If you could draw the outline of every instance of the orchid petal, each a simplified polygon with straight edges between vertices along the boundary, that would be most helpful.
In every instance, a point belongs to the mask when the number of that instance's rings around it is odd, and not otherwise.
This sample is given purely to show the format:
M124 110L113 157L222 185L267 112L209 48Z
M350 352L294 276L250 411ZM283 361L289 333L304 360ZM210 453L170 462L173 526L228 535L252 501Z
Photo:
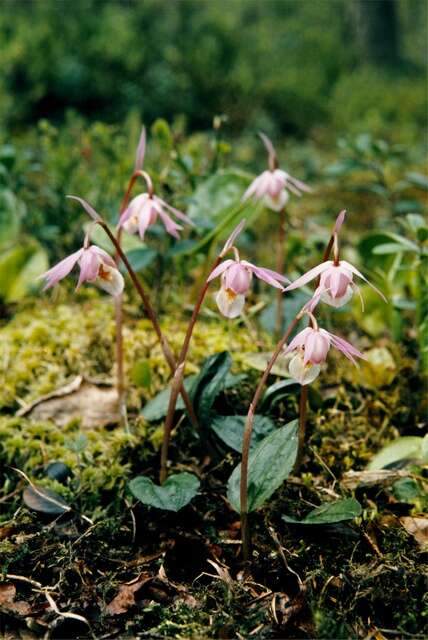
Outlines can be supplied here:
M97 278L100 264L102 262L99 256L89 248L83 251L83 253L79 261L80 273L77 285L76 290L80 288L81 284L86 281L93 281Z
M89 203L83 199L79 197L71 195L67 195L66 198L74 200L80 203L81 205L92 219L97 222L103 221L101 217Z
M163 211L159 209L159 214L165 227L167 232L174 237L178 239L180 237L178 232L183 229L183 227L175 223L170 216Z
M241 232L245 226L246 222L246 219L243 219L235 228L227 240L220 254L220 257L223 257L232 247L237 237Z
M85 249L81 248L61 261L50 269L38 277L38 279L44 278L46 281L43 291L55 285L69 274L81 256Z
M154 197L155 201L162 206L166 207L170 212L174 213L177 218L190 225L194 227L196 226L194 222L186 215L160 198L156 196Z
M338 215L336 219L333 231L333 234L338 234L345 220L346 213L346 209L343 209Z
M91 245L89 248L90 250L99 255L104 263L114 268L116 267L116 264L112 257L105 251L101 248L95 245Z
M135 172L141 170L143 166L144 159L146 146L146 130L143 124L138 144L136 151L134 170Z
M121 294L124 288L124 279L122 275L117 268L107 266L103 268L103 275L96 278L94 282L96 285L114 297L115 297Z
M230 266L236 262L232 259L228 259L217 266L216 268L212 270L207 279L207 283L211 281L220 275Z
M332 266L333 262L331 260L322 263L308 271L308 272L289 285L285 288L285 292L298 288L308 283L314 279Z
M245 296L241 294L234 294L228 291L222 287L217 293L215 297L216 302L221 314L230 319L238 317L241 313L245 304Z
M307 336L312 330L310 327L306 327L306 328L299 332L291 341L284 350L284 355L292 351L298 347L303 345L305 341Z
M357 363L355 360L354 356L366 360L367 358L357 349L351 344L342 338L336 335L331 333L324 330L319 330L324 333L328 334L330 338L333 345L339 350L350 360L356 365Z
M273 271L258 267L246 261L241 261L241 264L248 267L253 272L255 276L264 281L268 284L283 291L284 291L284 287L280 284L276 278L281 279L284 277L279 274L277 274ZM274 273L274 276L270 275Z
M381 291L376 287L360 272L352 265L349 263L341 259L340 264L343 265L350 270L353 274L358 276L359 277L364 281L377 293L378 293L387 304L387 299Z
M302 181L290 175L288 175L288 184L289 186L291 182L298 190L308 193L312 192L312 188L308 185Z

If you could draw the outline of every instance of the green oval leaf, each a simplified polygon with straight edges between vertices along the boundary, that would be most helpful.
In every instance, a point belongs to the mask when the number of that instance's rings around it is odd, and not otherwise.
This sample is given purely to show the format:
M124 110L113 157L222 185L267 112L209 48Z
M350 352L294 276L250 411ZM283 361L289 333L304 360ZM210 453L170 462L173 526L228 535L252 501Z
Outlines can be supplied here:
M282 518L285 522L290 523L308 525L314 525L331 524L355 518L361 514L362 508L359 502L353 498L346 498L348 499L339 500L333 503L328 503L311 510L302 521L283 514Z
M293 421L278 429L263 439L250 455L248 473L248 513L260 508L289 475L294 466L298 450L298 419ZM228 484L228 499L234 509L240 513L240 487L241 465L239 464L231 474Z
M412 461L423 460L424 456L423 446L424 444L422 437L414 436L403 436L393 441L384 447L371 461L367 467L370 470L376 470L393 467L402 466L405 461Z
M137 477L130 481L129 487L133 495L144 504L165 510L177 512L189 503L197 493L201 483L195 475L185 472L177 474L172 475L160 486L155 484L150 478L143 476Z
M196 378L191 393L191 398L197 415L201 423L205 423L209 420L211 409L216 397L224 387L227 375L233 362L230 355L226 350L208 357L203 363L200 372Z
M243 436L245 426L246 416L242 415L235 415L233 416L218 416L211 422L210 427L223 442L239 453L241 453ZM255 415L250 448L252 450L266 437L275 430L275 426L272 420L266 416Z

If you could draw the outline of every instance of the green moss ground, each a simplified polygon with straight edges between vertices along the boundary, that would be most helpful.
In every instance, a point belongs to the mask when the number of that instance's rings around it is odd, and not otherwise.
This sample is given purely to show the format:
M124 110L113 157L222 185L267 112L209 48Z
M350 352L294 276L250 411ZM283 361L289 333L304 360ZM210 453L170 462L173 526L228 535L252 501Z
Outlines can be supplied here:
M93 380L114 380L113 349L114 330L111 301L89 292L72 304L60 292L58 301L30 303L0 329L0 375L5 382L0 389L0 565L5 585L11 582L7 574L29 578L54 589L50 592L60 610L85 616L90 625L48 611L44 591L16 578L17 601L28 601L31 611L27 616L3 607L0 631L7 637L67 637L230 638L250 637L261 638L391 638L424 637L427 611L423 556L420 547L399 523L399 516L419 513L422 501L415 505L397 501L389 488L358 489L356 495L365 510L355 522L319 527L286 525L281 514L300 514L332 497L352 495L339 482L344 471L363 469L375 451L398 435L420 435L423 386L399 347L383 342L395 361L394 379L382 382L382 371L352 371L338 358L332 358L321 387L315 385L311 395L307 445L300 472L283 485L266 508L253 515L254 557L251 579L244 579L239 554L239 519L224 500L226 480L238 458L233 453L211 454L184 422L174 437L171 452L173 468L190 470L202 479L201 492L190 505L175 515L138 505L126 489L127 479L142 473L155 477L158 463L159 425L149 425L139 415L140 406L168 383L169 373L147 320L137 320L135 306L128 304L125 336L127 377L132 381L128 400L132 435L115 426L89 429L74 420L61 429L50 421L38 422L14 416L17 409L82 374ZM197 326L188 371L196 371L207 354L230 349L235 371L248 375L239 388L226 391L216 400L223 413L244 413L258 374L245 366L244 353L272 347L264 334L259 346L243 325L213 322L206 315ZM73 507L73 513L54 520L26 508L22 501L23 480L11 467L21 468L33 481L59 492ZM105 608L123 584L143 574L149 578L135 593L135 602L126 613L108 617ZM43 471L48 463L59 460L71 467L72 477L66 485L46 478ZM297 400L291 395L271 411L278 425L296 416ZM176 352L184 335L185 321L172 319L163 326ZM141 387L135 383L135 362L147 362L150 376Z

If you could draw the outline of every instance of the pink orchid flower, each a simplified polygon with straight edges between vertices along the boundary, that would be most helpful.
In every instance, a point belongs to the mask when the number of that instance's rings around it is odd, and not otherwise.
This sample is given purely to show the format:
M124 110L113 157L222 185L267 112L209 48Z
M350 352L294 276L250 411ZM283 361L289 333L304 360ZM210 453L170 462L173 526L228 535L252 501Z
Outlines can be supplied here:
M159 216L163 223L167 232L176 238L179 238L179 232L184 228L175 222L169 213L173 214L180 220L194 226L193 221L186 215L170 205L156 195L147 193L142 193L131 200L127 208L123 213L119 222L119 226L123 227L127 232L132 233L138 232L142 240L148 227L154 224Z
M320 299L329 305L338 308L346 304L351 298L355 290L360 297L363 307L363 301L359 288L353 280L354 275L359 277L365 282L383 298L385 302L387 301L383 293L367 280L364 275L348 262L343 260L328 260L315 267L286 287L285 292L298 288L306 284L320 276L320 281L312 299L312 309L317 304Z
M282 283L288 282L287 278L278 273L269 269L258 267L247 261L238 258L225 260L212 271L208 278L208 282L221 275L221 287L216 296L216 302L220 311L225 317L232 318L238 317L242 312L245 302L245 297L249 291L253 275L274 287L279 289L284 290Z
M267 208L278 212L285 206L289 199L289 191L298 196L302 196L302 192L311 192L310 187L303 182L293 177L283 170L277 168L273 170L266 170L254 179L242 197L244 201L250 198L257 200L262 200Z
M98 286L113 296L121 295L124 287L124 278L118 270L114 261L104 250L94 245L81 248L38 277L45 279L45 285L43 291L54 286L71 272L76 263L80 266L80 273L76 290L80 287L83 282L91 282Z
M289 371L292 377L302 385L307 385L314 381L321 371L321 366L326 360L330 347L334 346L356 365L355 357L366 359L364 355L352 345L343 339L323 329L311 327L307 327L298 333L285 349L283 354L293 353L293 356L289 363Z

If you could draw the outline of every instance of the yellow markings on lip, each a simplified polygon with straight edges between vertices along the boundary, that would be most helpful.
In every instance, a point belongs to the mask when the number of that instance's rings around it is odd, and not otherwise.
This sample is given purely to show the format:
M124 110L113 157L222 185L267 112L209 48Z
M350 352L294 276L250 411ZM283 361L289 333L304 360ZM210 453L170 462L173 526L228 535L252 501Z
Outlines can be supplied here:
M237 295L234 291L230 289L226 289L225 292L227 296L229 301L233 301L236 297Z
M102 263L99 268L98 275L101 279L108 281L112 281L113 277L110 269L105 269L104 265Z

